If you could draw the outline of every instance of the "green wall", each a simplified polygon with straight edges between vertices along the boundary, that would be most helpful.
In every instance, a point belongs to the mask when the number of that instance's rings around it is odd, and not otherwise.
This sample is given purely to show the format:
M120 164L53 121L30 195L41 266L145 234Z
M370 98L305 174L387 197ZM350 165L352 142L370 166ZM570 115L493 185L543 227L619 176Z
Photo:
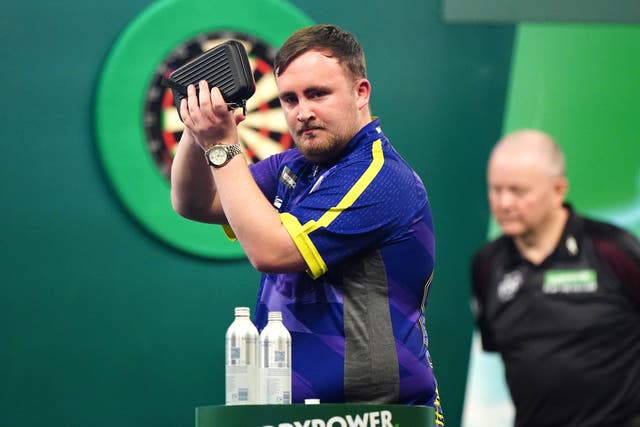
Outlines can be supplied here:
M223 262L190 256L169 247L142 228L119 201L102 169L94 134L93 107L98 78L111 47L129 23L153 2L146 0L87 2L71 0L56 2L12 2L4 5L0 20L0 46L3 101L0 131L4 154L0 174L1 208L0 364L0 425L10 427L47 426L193 426L194 406L223 403L223 336L235 305L253 305L259 276L245 260ZM437 240L437 267L428 308L431 349L448 426L459 425L473 323L468 308L467 263L474 249L484 240L487 217L484 184L484 158L501 131L513 33L512 26L446 25L441 22L439 2L414 0L396 4L380 0L346 2L335 0L316 1L290 1L317 23L333 22L355 33L365 47L373 90L373 108L394 144L424 179L433 205Z
M637 119L640 108L640 79L640 56L640 25L547 23L519 23L515 36L509 87L504 116L504 133L523 128L535 128L550 133L565 152L570 189L568 199L579 212L615 223L640 236L640 123ZM502 361L497 353L486 353L481 351L479 333L475 333L464 410L463 427L487 427L513 425L513 408L505 382ZM500 231L493 221L489 228L489 238L495 237Z
M544 130L554 136L565 152L567 159L567 173L571 183L569 198L581 208L599 216L606 216L633 231L634 222L616 218L615 212L640 208L640 123L638 119L640 108L640 25L537 24L521 25L518 29L504 126L505 132L524 127L534 127Z

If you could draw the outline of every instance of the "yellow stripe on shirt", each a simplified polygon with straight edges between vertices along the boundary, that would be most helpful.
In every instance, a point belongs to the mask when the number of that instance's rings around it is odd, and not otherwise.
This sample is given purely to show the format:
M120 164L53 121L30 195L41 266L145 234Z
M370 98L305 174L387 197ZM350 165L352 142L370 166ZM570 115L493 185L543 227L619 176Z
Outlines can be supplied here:
M379 139L372 143L372 162L358 180L343 197L337 205L328 209L317 221L311 220L303 225L292 215L288 213L282 213L280 216L283 225L287 230L304 259L308 267L307 272L314 279L326 273L328 269L319 252L309 237L310 233L322 227L326 227L337 218L340 214L351 206L370 184L380 171L384 163L384 159L381 140Z

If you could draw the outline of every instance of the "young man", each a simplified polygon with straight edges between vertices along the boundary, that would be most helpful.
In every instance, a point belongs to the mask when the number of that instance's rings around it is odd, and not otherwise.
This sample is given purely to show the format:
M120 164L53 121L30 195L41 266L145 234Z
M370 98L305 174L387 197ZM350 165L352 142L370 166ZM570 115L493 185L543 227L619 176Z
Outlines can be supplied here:
M556 427L640 427L640 244L632 235L617 227L580 216L565 201L568 187L563 153L549 136L537 130L521 130L508 135L500 141L492 151L488 166L488 190L491 213L503 232L500 238L482 247L475 255L472 266L473 292L477 309L477 320L485 350L499 352L504 362L507 382L516 410L515 426Z
M441 413L427 343L424 313L434 262L434 238L429 202L422 182L390 144L376 119L371 118L369 103L371 86L366 77L365 61L361 46L351 34L331 25L318 25L296 31L279 50L274 65L280 102L296 147L248 167L238 148L237 124L244 118L228 111L219 91L200 82L199 97L192 85L180 111L186 127L172 166L172 202L175 210L186 218L229 226L255 269L263 272L254 321L262 330L269 310L280 310L293 339L293 397L295 402L317 397L323 402L373 402L434 405L441 422Z

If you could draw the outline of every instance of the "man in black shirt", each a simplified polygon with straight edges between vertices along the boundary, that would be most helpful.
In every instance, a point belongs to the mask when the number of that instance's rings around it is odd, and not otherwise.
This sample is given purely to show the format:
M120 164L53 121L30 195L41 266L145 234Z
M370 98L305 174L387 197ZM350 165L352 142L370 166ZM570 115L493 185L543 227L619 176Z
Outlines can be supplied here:
M484 350L499 352L504 363L508 387L515 406L517 427L640 427L640 242L629 233L613 225L588 219L576 213L565 201L568 188L563 153L547 134L533 130L521 130L508 135L498 143L491 153L488 168L488 190L491 212L504 235L482 247L474 256L472 267L474 305Z

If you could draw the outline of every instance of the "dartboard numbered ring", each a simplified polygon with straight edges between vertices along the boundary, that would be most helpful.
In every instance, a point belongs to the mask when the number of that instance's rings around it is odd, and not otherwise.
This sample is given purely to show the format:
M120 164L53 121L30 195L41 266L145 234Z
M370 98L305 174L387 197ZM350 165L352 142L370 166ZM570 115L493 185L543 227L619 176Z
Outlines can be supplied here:
M229 39L236 39L244 44L250 59L257 90L247 103L247 118L238 126L239 138L246 156L252 163L289 147L292 143L278 101L272 67L273 53L294 30L313 23L308 17L287 2L276 0L247 0L241 3L206 0L167 0L155 3L143 12L127 27L113 47L104 66L97 90L95 111L96 137L103 166L112 187L126 208L145 229L169 245L191 254L208 258L229 259L245 256L240 246L228 240L221 228L183 219L173 211L170 201L169 175L174 153L184 127L173 104L172 92L160 85L161 77L213 46Z

